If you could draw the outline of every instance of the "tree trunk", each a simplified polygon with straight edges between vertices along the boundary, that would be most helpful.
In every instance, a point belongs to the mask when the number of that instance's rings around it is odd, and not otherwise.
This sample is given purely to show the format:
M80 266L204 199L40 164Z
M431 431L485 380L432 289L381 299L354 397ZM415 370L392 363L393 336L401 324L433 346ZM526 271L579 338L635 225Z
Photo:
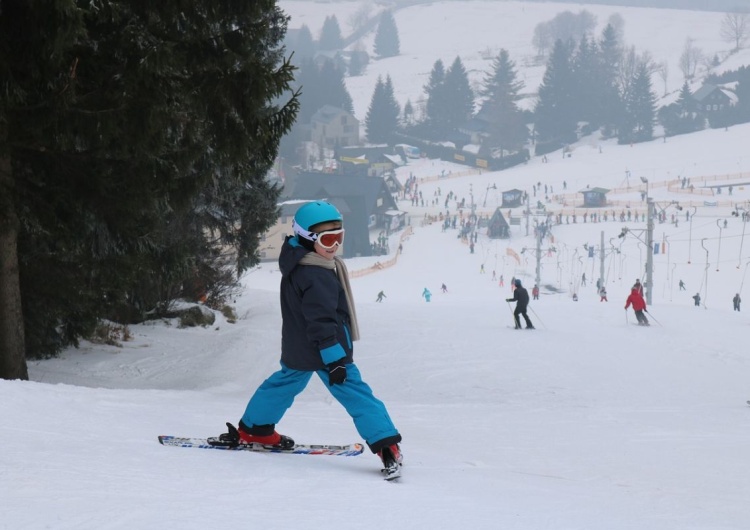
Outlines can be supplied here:
M0 154L0 197L4 195L6 200L0 200L0 271L0 379L28 379L28 372L25 355L24 323L23 319L17 246L18 220L14 207L10 156ZM0 130L0 143L4 143L5 139Z

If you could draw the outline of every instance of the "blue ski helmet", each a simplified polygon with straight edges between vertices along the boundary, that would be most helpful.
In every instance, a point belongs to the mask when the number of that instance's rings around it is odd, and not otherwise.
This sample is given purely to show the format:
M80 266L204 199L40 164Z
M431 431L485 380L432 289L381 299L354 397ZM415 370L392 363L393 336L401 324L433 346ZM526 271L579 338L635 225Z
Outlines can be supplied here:
M299 208L296 213L294 218L293 227L294 232L300 242L307 247L311 249L312 245L305 245L306 242L314 243L316 236L310 229L316 225L327 222L343 222L343 218L340 212L331 204L325 201L314 201L306 204Z

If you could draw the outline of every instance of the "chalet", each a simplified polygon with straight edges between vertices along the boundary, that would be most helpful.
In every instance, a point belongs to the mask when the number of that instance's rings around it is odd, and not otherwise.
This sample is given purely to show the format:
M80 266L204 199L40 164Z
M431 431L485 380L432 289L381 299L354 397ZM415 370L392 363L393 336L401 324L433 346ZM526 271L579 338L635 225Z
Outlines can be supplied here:
M701 88L696 91L692 96L696 103L696 110L707 115L721 111L736 104L737 98L736 94L725 88L708 84L704 84Z
M330 105L326 105L321 108L312 116L310 124L310 140L321 147L332 148L343 146L357 145L359 142L359 121L350 113L342 109Z
M337 175L322 173L302 173L297 176L294 188L280 206L280 219L264 236L260 246L261 260L277 260L285 236L292 234L292 220L297 209L304 203L315 200L328 200L343 214L346 233L341 255L346 258L372 255L372 247L370 239L370 231L382 231L387 235L404 227L406 221L404 212L400 212L383 178L379 177Z

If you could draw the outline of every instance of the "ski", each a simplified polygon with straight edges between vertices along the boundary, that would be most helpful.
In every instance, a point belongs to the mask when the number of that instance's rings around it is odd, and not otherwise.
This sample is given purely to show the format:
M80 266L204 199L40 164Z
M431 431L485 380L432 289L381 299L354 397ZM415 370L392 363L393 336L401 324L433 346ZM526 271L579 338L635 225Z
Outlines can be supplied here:
M159 443L166 446L206 449L214 449L236 451L246 451L262 453L280 453L337 456L356 456L362 454L364 450L364 444L356 443L347 445L307 444L296 444L290 449L282 449L278 447L261 445L256 443L231 445L220 443L219 438L197 438L162 435L158 437Z

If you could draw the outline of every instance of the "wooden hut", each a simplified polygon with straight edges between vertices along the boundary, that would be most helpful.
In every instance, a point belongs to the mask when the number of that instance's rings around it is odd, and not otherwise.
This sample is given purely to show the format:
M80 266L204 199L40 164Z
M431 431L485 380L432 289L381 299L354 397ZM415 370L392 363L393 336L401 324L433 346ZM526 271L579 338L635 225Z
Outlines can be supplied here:
M510 238L510 226L502 213L500 208L497 208L492 217L491 217L487 226L487 233L489 238L494 239L506 239Z
M602 207L607 205L606 193L610 191L609 189L594 187L596 188L587 188L578 192L583 194L584 198L584 202L583 207Z

